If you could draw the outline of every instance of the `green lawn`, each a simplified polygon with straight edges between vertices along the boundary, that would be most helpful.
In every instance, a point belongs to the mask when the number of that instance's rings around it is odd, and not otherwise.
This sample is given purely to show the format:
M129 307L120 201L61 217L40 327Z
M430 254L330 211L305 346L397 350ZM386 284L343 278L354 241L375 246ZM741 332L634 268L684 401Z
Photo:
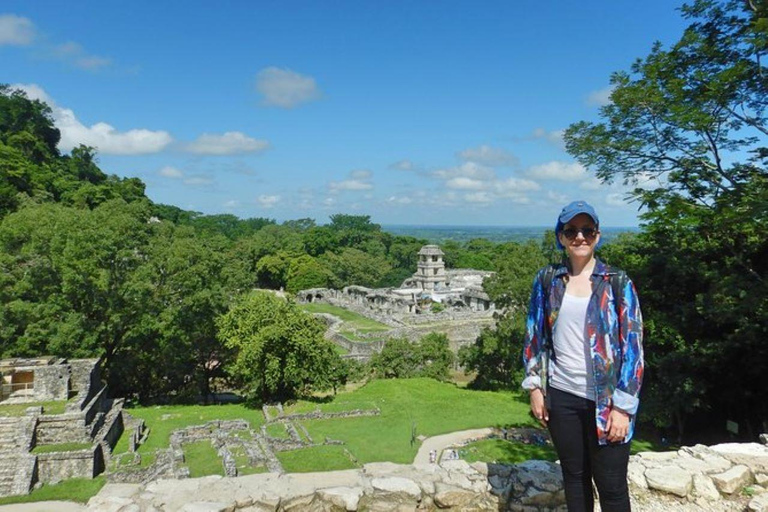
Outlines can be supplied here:
M65 412L65 407L68 402L64 400L52 401L17 404L0 404L0 416L23 416L27 408L41 406L43 407L43 413L48 415L61 414Z
M476 461L514 464L533 459L555 461L557 458L554 447L546 445L542 446L498 439L486 439L471 443L459 449L460 457L461 458L471 463Z
M344 323L344 329L352 329L361 333L366 333L391 330L392 328L386 325L349 310L343 308L322 303L310 303L308 304L302 304L301 308L310 313L327 313L339 317Z
M293 451L279 452L276 455L287 472L299 472L330 471L348 469L352 469L359 466L355 465L346 453L343 446L337 445L322 445Z
M62 444L39 445L35 446L32 451L33 454L39 454L57 452L77 451L92 448L93 444L91 443L60 443Z
M194 425L200 425L212 420L222 420L243 419L250 422L251 428L258 429L264 422L263 415L260 409L250 409L241 404L226 404L222 405L166 406L138 407L126 409L133 416L144 419L147 427L151 430L146 442L137 449L142 457L142 467L153 463L155 450L169 447L170 434L174 430ZM128 431L122 436L115 449L115 453L120 453L128 450L127 437Z
M27 495L0 498L0 505L55 500L73 501L81 503L86 503L92 496L96 495L106 482L106 478L102 475L93 479L77 478L66 480L54 485L46 484Z
M286 414L314 411L335 412L357 409L369 410L380 408L380 416L301 421L315 441L321 443L327 438L343 441L344 446L326 446L286 452L278 456L290 471L322 471L329 467L355 467L344 449L361 465L369 462L384 461L411 463L418 449L419 441L411 442L412 432L428 437L455 431L492 426L536 426L530 417L527 398L519 393L474 391L429 379L372 380L363 387L322 400L312 401L302 400L283 406ZM133 408L128 412L144 419L151 430L148 440L139 450L142 455L142 466L152 461L151 453L158 448L167 448L171 430L216 419L247 419L256 430L264 423L261 411L247 408L241 404L212 406L170 406ZM525 460L533 458L553 458L539 446L490 443L474 455L479 460ZM270 435L285 436L283 425L272 424L267 428ZM632 451L655 449L650 443L635 440Z
M182 445L186 464L190 472L190 477L194 478L211 475L219 475L224 476L224 470L222 462L209 440L195 442Z
M416 435L432 436L459 430L503 425L534 426L528 412L528 404L516 394L508 393L470 391L430 379L403 379L399 380L374 380L354 392L337 395L332 402L320 404L301 402L286 408L287 413L309 410L319 408L325 412L332 412L355 409L371 409L380 407L381 416L323 420L302 421L315 441L321 441L326 438L344 441L347 449L362 464L378 461L390 461L398 463L411 463L418 449L419 442L411 443L411 434L414 427ZM312 460L306 460L307 471L314 470Z
M289 439L289 435L285 427L282 423L274 423L266 426L266 431L269 436L281 439Z

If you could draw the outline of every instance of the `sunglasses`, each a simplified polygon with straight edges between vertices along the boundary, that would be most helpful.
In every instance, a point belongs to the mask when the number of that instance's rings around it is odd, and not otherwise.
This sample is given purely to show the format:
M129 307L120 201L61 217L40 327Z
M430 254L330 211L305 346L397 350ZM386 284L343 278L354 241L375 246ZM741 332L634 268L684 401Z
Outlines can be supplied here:
M570 227L562 230L562 234L569 240L573 240L577 237L579 232L581 232L585 239L594 239L600 231L594 227L586 227L580 228Z

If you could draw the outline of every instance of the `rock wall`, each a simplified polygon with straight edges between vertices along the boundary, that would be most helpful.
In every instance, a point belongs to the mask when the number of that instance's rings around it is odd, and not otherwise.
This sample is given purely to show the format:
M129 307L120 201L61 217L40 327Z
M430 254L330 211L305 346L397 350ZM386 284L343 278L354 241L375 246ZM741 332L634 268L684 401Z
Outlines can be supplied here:
M283 474L268 473L234 478L211 477L181 480L158 480L144 485L108 484L88 504L87 510L111 510L300 511L367 510L372 511L475 510L526 512L543 511L565 511L560 467L555 462L529 461L516 465L472 463L454 459L440 464L400 465L389 463L370 463L359 469L321 473ZM630 492L634 512L651 512L768 511L768 447L757 444L725 444L711 447L699 446L687 447L675 452L656 453L644 452L631 457L629 469Z
M63 400L67 400L69 387L69 368L65 365L50 365L48 366L39 366L34 368L34 389L35 399L40 401Z
M86 423L83 413L68 413L70 414L50 415L42 415L38 417L38 422L35 435L36 445L42 445L68 443L86 443L91 441L87 434Z
M37 467L39 481L45 483L54 483L65 479L78 477L87 478L92 478L101 472L103 468L100 461L104 461L100 446L96 445L92 448L84 450L46 453L37 455L38 469Z

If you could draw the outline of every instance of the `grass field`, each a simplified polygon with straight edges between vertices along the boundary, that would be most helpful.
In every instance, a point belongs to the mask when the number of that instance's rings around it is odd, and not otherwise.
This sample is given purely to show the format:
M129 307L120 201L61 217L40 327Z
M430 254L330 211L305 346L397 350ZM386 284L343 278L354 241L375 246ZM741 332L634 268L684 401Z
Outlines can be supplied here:
M530 426L532 422L528 414L528 406L517 394L471 391L430 379L405 379L401 380L375 380L352 392L340 394L327 402L301 401L285 405L286 414L319 410L326 412L337 412L358 409L369 410L378 408L381 412L380 416L302 421L316 443L327 438L343 441L344 446L303 449L278 455L294 471L322 471L329 467L337 469L355 467L354 459L361 465L373 461L411 462L418 449L418 441L411 442L412 429L418 435L430 436L460 430L498 425ZM170 434L173 430L215 419L246 419L255 430L265 423L260 409L247 409L242 403L213 406L170 406L140 407L129 409L130 414L143 419L151 430L147 442L139 448L143 466L151 464L155 450L168 447ZM269 425L268 433L280 437L287 435L282 425ZM119 453L127 450L127 440L121 438L114 452Z
M338 445L321 445L300 450L281 452L276 454L284 468L288 472L330 471L354 468L360 466L353 463L349 456L346 452L344 446Z
M93 479L77 478L66 480L54 485L44 485L39 489L34 490L28 495L5 497L0 499L0 505L4 505L18 503L26 503L42 501L57 500L75 501L81 503L86 503L92 496L96 495L106 482L106 478L102 475Z
M526 444L499 439L486 439L471 443L459 449L460 457L470 463L478 461L515 464L532 459L555 461L557 457L553 446L543 445L544 446Z
M60 443L62 444L38 445L31 451L35 455L44 453L61 452L76 451L93 448L93 443Z
M183 445L183 450L186 464L190 472L190 477L194 478L211 475L219 475L224 476L224 470L223 465L210 441L206 440Z
M352 341L358 341L369 342L374 340L374 338L363 338L358 335L380 332L382 333L392 329L391 327L346 309L322 303L310 303L299 306L304 310L311 313L324 313L333 315L341 319L343 324L338 332Z
M64 400L54 401L17 404L0 404L0 416L23 416L27 408L41 406L43 407L43 413L48 415L61 414L65 412L65 407L68 402Z
M356 391L339 395L330 403L310 404L301 401L286 408L287 413L318 409L327 412L333 412L356 409L373 409L377 407L381 410L380 416L307 421L303 423L315 441L327 438L344 441L346 448L360 464L378 461L389 461L399 463L411 463L419 447L418 441L411 443L412 433L428 437L453 431L492 426L512 425L517 426L532 426L533 422L528 414L528 406L517 394L471 391L430 379L403 379L399 380L374 380ZM355 467L350 460L348 467Z
M260 409L250 409L241 404L223 404L225 405L165 406L141 407L132 408L127 410L133 416L144 419L150 430L147 442L141 445L138 450L142 457L142 466L146 466L152 463L154 459L154 452L158 449L168 447L171 431L193 425L200 425L212 420L221 420L244 419L250 422L252 428L257 429L265 422ZM115 448L114 453L123 453L128 450L127 434L123 434Z

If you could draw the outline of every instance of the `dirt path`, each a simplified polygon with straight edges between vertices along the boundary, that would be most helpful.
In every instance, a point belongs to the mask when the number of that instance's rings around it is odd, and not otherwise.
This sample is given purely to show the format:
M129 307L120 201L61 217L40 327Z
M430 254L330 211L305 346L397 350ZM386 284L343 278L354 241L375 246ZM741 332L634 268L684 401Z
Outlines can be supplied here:
M413 462L415 464L430 464L430 459L429 455L431 450L436 450L438 457L444 448L470 440L485 438L493 432L493 428L483 428L449 433L425 439L422 444Z

